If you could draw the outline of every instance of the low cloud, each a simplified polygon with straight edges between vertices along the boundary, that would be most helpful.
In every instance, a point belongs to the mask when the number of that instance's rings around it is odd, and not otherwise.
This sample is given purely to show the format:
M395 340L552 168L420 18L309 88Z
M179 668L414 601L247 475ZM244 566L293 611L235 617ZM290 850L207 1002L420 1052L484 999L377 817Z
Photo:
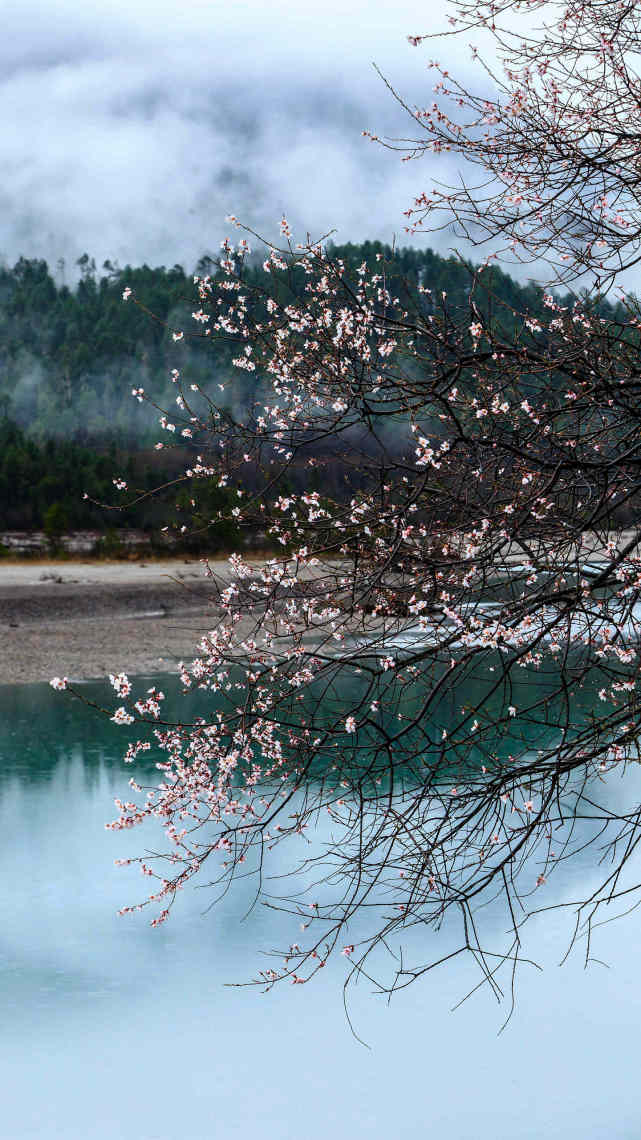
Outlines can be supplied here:
M54 5L21 0L3 11L4 36L0 48L0 105L4 127L0 139L0 256L13 263L20 255L72 262L86 250L100 263L109 256L123 263L182 264L190 270L203 252L214 252L228 230L223 218L231 211L268 237L284 211L298 235L320 235L335 227L337 241L373 238L405 240L403 213L416 193L446 168L410 163L362 138L363 127L389 134L411 133L412 126L370 66L373 59L412 102L428 100L433 80L426 68L427 54L407 46L406 34L425 31L426 7L405 1L380 0L377 4L310 1L307 5L203 2L107 3L100 11L63 0ZM451 241L446 233L428 243L446 250Z

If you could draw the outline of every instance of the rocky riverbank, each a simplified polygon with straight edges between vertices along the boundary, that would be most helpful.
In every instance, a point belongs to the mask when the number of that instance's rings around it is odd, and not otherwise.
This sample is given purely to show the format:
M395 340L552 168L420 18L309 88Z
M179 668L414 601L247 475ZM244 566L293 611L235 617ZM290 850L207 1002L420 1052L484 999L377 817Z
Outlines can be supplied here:
M51 562L0 563L0 684L49 680L55 674L83 680L122 670L132 673L173 671L180 660L195 657L198 638L216 622L216 611L211 600L212 588L199 561L168 560L160 562L113 563Z

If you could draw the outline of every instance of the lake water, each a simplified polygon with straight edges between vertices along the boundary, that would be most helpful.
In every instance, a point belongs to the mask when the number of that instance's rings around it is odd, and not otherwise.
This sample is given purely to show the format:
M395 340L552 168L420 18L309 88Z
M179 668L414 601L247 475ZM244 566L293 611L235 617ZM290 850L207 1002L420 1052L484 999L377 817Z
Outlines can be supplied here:
M131 772L119 759L127 733L80 705L38 685L0 689L1 979L0 1138L10 1140L37 1137L46 1140L290 1140L420 1140L470 1140L561 1137L565 1140L628 1140L641 1134L641 1088L638 1053L641 1012L641 910L599 932L598 955L610 965L584 968L580 950L559 970L567 939L565 920L550 915L533 930L536 955L546 969L521 973L514 1017L499 1036L507 1010L482 989L454 1013L450 1009L477 980L472 964L461 959L396 996L390 1006L360 984L350 995L350 1015L367 1048L355 1041L345 1018L341 985L347 963L340 958L310 986L283 986L264 996L255 988L230 988L269 964L258 952L288 941L289 919L260 907L243 921L249 890L237 892L207 914L204 892L188 890L167 925L152 931L144 915L115 916L118 906L142 898L140 875L114 866L114 859L142 851L143 835L104 830ZM572 873L586 878L593 874L588 859ZM105 693L99 685L85 687L89 694Z

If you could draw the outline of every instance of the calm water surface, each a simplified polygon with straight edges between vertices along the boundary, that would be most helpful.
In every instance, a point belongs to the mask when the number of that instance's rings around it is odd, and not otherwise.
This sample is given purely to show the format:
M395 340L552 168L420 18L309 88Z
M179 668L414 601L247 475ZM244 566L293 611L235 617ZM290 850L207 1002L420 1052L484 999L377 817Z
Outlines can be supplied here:
M342 958L309 987L284 986L268 995L227 985L248 979L267 963L258 954L292 938L285 917L260 907L243 920L250 889L240 891L206 915L204 893L190 890L168 924L154 932L142 914L117 918L116 907L143 897L139 873L115 868L113 859L141 851L143 835L106 832L104 826L131 772L119 760L126 733L42 685L0 689L0 822L2 870L0 877L1 1139L120 1140L290 1140L405 1140L471 1140L558 1137L568 1140L616 1140L641 1136L640 1026L641 1022L641 911L603 930L597 951L610 965L584 969L580 953L559 970L568 928L554 917L534 930L535 953L546 969L521 975L516 1013L503 1034L497 1035L507 1011L483 990L452 1014L451 1008L476 981L472 966L461 960L397 996L390 1006L360 985L352 993L349 1012L368 1049L351 1036L342 1005ZM575 874L590 877L589 864Z

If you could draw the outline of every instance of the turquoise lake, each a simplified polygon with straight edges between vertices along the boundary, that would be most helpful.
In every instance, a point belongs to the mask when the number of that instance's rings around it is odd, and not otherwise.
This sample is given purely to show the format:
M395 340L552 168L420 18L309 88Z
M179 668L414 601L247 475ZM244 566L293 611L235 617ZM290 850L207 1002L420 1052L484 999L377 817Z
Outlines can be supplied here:
M244 918L252 887L242 886L206 914L206 892L188 889L166 925L153 931L143 913L118 918L116 908L143 897L145 884L137 871L115 868L113 860L143 851L144 833L114 833L104 829L132 773L120 760L128 733L45 685L0 688L0 922L2 1140L254 1140L476 1140L561 1137L565 1140L631 1140L641 1135L641 1089L638 1047L641 1012L641 910L602 929L595 952L605 963L584 969L581 946L561 969L569 922L559 911L533 927L531 947L545 970L521 972L515 1014L500 1035L508 1009L483 988L453 1013L451 1009L478 980L472 963L459 959L387 1002L360 984L350 992L350 1015L367 1048L352 1036L343 1007L344 959L338 959L310 986L283 986L266 995L253 987L232 988L271 963L260 954L290 939L291 919L260 906ZM589 852L552 888L558 898L596 874ZM83 686L88 695L110 697L104 684ZM611 789L615 799L626 790L620 782Z

